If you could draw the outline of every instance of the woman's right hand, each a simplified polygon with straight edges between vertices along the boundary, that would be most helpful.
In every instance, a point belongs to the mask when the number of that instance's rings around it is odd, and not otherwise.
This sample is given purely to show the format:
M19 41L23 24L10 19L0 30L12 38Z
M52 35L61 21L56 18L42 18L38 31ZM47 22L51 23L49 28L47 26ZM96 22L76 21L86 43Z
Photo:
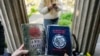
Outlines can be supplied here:
M54 6L50 5L48 7L48 11L50 11L53 7Z

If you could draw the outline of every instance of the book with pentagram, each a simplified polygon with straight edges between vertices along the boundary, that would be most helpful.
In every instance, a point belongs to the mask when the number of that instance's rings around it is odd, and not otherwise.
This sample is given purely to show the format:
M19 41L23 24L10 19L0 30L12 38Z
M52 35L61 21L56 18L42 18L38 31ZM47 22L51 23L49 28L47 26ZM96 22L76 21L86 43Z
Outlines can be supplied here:
M43 30L43 25L41 24L22 24L22 30L24 39L23 37L24 41L24 43L25 49L29 50L29 52L28 56L33 56L36 55L34 56L38 55L42 55L44 52L43 47L44 49L43 38L44 38L43 34L44 28Z
M70 28L66 26L61 26L53 25L49 25L47 28L47 54L49 55L53 55L64 56L65 52L68 56L72 56L72 52L71 39L70 32Z

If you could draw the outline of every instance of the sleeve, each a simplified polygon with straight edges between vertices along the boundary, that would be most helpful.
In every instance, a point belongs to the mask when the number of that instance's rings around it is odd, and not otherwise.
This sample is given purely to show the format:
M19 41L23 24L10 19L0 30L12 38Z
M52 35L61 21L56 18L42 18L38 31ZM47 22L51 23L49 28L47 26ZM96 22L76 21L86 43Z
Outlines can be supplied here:
M58 8L57 10L60 11L65 10L62 8L64 8L62 0L58 0L58 6L57 4Z
M11 56L11 53L4 53L3 56Z
M4 30L2 23L1 25L1 20L0 22L0 54L1 56L4 52L5 45L5 41Z
M44 1L42 0L40 3L39 8L39 12L42 14L47 14L48 12L48 7L44 6Z

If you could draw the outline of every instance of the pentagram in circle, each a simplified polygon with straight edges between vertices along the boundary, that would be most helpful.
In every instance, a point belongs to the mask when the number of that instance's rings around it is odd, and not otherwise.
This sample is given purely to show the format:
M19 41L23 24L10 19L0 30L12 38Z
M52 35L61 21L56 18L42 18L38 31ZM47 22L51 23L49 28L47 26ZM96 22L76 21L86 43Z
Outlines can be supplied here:
M59 34L58 34L56 35L55 35L52 41L52 42L54 46L55 47L59 49L61 49L65 47L66 45L66 40L64 36Z

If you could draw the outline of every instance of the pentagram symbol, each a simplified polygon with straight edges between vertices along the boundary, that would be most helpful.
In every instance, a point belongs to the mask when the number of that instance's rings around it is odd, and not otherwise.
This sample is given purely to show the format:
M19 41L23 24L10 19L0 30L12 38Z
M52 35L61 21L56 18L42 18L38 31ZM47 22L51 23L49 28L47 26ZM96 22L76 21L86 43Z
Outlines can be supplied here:
M66 41L64 37L65 36L63 36L59 34L57 35L55 35L52 41L52 42L54 46L55 47L59 49L61 49L65 47L66 45Z

